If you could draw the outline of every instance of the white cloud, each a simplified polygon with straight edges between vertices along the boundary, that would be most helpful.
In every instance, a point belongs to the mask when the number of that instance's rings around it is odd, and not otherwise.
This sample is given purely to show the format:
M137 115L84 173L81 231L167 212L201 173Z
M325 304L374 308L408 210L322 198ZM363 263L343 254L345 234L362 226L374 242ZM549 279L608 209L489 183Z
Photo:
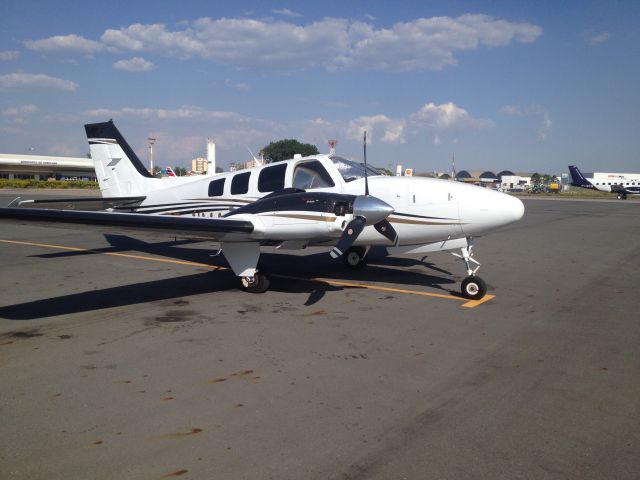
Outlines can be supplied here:
M0 116L9 117L15 117L22 116L36 112L38 110L36 106L32 104L28 104L30 105L25 105L17 107L9 107L0 111Z
M543 141L547 139L547 137L551 134L552 130L552 122L547 111L542 112L542 124L538 131L538 138Z
M380 141L386 143L405 143L404 132L405 120L401 119L392 119L383 114L379 114L374 116L362 116L350 121L347 126L346 134L348 138L358 141L362 141L365 130L367 131L367 143L371 143L376 137L380 135L380 130L382 130L382 136Z
M30 50L48 52L72 52L90 55L98 52L104 49L104 45L99 42L85 38L75 34L60 35L38 40L32 40L25 42L25 46Z
M196 57L240 68L291 71L313 68L324 68L328 70L351 69L383 70L387 71L438 70L457 63L455 53L481 48L505 46L514 42L531 43L542 34L542 29L536 25L509 21L485 15L466 15L455 17L420 18L395 24L388 28L375 28L372 17L367 21L352 21L342 18L329 18L303 25L281 20L257 20L245 18L201 18L192 22L181 23L177 30L170 30L163 24L134 24L116 29L107 29L101 37L101 43L72 34L28 42L29 48L52 51L72 50L92 53L104 48L114 51L152 52L182 59ZM273 11L290 18L298 14L286 8Z
M296 138L302 142L316 144L321 151L328 151L327 140L333 138L340 139L340 151L347 155L360 155L362 150L362 135L366 128L368 142L381 147L373 151L381 151L384 145L396 146L414 141L427 135L433 138L434 143L454 143L459 139L455 136L470 130L484 129L493 126L492 121L474 117L464 109L451 102L438 105L429 102L415 113L393 117L380 113L336 120L319 117L303 117L283 121L273 118L250 117L236 112L211 110L198 106L186 105L175 108L131 107L95 109L72 115L46 116L45 120L77 124L101 121L113 118L125 137L142 158L146 155L146 139L151 131L157 139L157 157L159 162L170 162L181 165L192 158L204 154L206 138L214 138L221 151L220 162L248 160L247 146L255 152L270 142L282 138Z
M360 22L353 23L350 27L351 48L338 62L344 67L397 71L421 70L425 69L438 70L457 63L453 53L460 50L472 50L482 46L493 47L509 45L514 40L526 43L534 42L542 34L542 29L534 25L523 23L514 23L484 15L463 15L457 18L445 17L421 18L408 22L396 23L389 29L375 29L371 24Z
M553 123L550 117L548 110L544 107L540 105L533 104L523 109L510 105L505 106L500 109L500 113L511 116L518 116L522 117L533 116L537 116L541 118L541 125L537 131L538 140L545 141L552 132Z
M19 51L7 50L5 51L0 51L0 61L7 61L16 59L19 55Z
M442 141L442 134L456 134L465 130L476 130L493 128L494 124L493 120L478 118L474 118L464 109L451 102L438 105L431 102L424 105L416 112L409 116L409 120L412 126L418 130L425 130L433 135L433 145L439 145Z
M247 118L235 112L217 111L206 110L197 106L182 106L175 109L145 108L134 108L126 107L119 109L95 109L84 112L84 115L92 117L102 118L113 117L130 117L146 119L172 120L177 119L215 119L229 121L240 121Z
M54 88L69 91L75 91L78 85L72 81L58 78L42 74L14 73L10 74L0 75L0 88Z
M279 15L291 18L299 17L302 16L298 13L286 8L282 8L284 9L273 9L272 12Z
M113 64L113 68L119 70L130 72L147 72L153 70L156 66L150 61L148 61L141 57L134 57L127 60L119 60Z
M228 79L226 79L224 83L227 87L235 89L242 92L245 92L250 90L250 86L246 83L245 82L241 82L235 83Z
M506 115L523 116L524 114L518 107L511 105L504 105L499 111L504 114Z
M592 45L596 45L607 41L610 37L610 33L608 32L602 32L600 33L595 35L590 38L590 42Z

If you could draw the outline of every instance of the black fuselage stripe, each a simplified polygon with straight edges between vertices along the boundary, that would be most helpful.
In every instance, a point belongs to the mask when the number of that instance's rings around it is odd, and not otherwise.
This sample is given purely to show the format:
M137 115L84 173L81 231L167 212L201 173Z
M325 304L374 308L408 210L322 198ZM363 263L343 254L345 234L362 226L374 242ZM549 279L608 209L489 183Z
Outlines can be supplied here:
M456 220L458 219L454 219L445 217L440 217L428 216L412 214L405 213L393 212L391 215L403 217L419 218L423 219L442 220Z

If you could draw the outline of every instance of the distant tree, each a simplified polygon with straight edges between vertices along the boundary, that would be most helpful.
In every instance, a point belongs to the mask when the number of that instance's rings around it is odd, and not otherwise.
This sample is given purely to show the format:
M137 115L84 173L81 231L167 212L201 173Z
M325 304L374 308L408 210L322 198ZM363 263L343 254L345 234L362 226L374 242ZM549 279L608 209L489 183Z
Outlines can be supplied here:
M541 182L541 175L538 173L534 173L531 177L531 181L533 185L539 185Z
M173 170L177 177L178 176L185 176L187 173L187 169L183 167L176 166L172 168L174 169Z
M268 162L276 162L288 159L293 158L295 154L300 154L303 156L314 155L319 153L319 152L316 146L311 144L303 144L294 139L285 139L274 142L272 142L261 150L261 153Z

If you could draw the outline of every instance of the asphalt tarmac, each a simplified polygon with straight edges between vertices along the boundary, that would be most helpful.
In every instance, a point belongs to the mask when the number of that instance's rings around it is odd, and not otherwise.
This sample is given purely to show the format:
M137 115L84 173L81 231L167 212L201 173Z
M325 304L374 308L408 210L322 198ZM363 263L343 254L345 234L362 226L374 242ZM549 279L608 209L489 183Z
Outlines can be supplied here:
M455 295L465 272L461 261L444 252L421 258L385 257L383 251L374 251L368 268L350 272L321 251L262 255L274 278L271 291L256 296L238 291L237 280L215 253L215 245L148 236L130 237L56 228L0 225L0 478L5 479L608 479L637 479L640 471L640 327L638 311L640 267L640 201L525 199L526 213L521 221L476 241L476 255L493 299L473 305ZM6 205L13 193L0 191L0 204Z

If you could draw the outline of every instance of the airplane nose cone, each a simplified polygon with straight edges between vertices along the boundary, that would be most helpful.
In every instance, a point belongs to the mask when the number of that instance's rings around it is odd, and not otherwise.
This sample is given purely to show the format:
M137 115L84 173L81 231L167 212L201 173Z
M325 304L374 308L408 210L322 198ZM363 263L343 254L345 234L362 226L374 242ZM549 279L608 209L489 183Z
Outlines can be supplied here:
M469 192L460 203L460 212L462 220L463 230L466 235L478 235L517 221L523 217L525 208L523 202L519 199L513 196L475 186L474 190Z
M512 196L508 196L509 200L505 206L507 213L511 218L509 223L514 222L519 220L523 217L525 209L523 202L518 198Z

